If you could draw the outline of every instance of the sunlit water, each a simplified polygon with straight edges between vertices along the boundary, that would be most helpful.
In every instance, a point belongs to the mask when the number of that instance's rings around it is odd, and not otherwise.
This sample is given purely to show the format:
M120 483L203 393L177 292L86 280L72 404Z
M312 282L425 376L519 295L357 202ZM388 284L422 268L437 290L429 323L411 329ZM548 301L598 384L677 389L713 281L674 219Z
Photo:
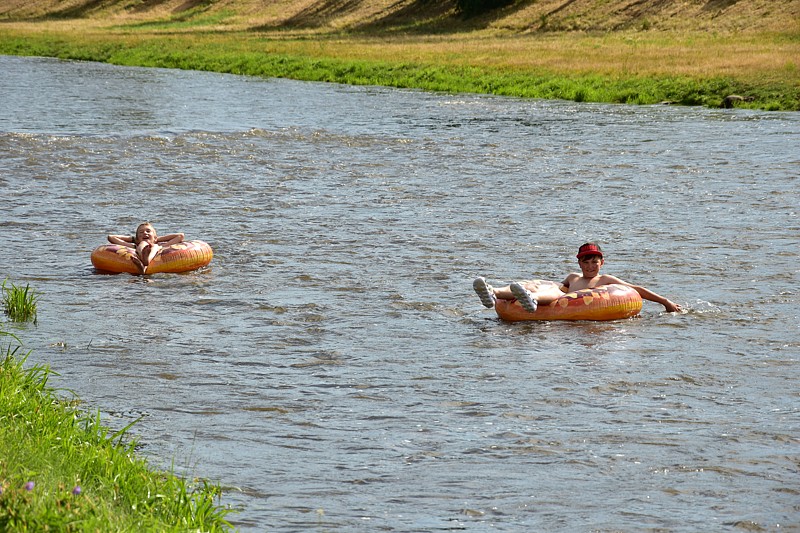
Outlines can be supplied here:
M38 325L6 325L33 350L29 363L47 362L58 374L50 383L73 391L115 428L142 417L133 430L150 462L192 477L206 477L227 487L222 502L240 509L232 518L241 531L397 531L480 530L526 531L800 529L800 401L797 384L800 337L798 333L800 114L662 107L609 106L392 90L0 56L0 276L40 291ZM608 253L604 271L645 286L682 304L689 312L676 316L647 301L640 318L612 323L503 323L472 294L471 280L481 274L495 283L534 277L560 280L575 269L574 251L586 240L598 240ZM190 274L143 277L96 275L88 255L110 233L130 232L147 219L162 233L179 231L211 243L216 253L210 267Z

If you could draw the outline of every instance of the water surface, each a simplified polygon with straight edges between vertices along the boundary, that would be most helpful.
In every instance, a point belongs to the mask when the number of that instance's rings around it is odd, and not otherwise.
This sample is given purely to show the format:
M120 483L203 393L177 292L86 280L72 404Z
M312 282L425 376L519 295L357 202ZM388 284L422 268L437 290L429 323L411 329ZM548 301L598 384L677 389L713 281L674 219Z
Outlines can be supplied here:
M188 476L205 476L227 487L223 501L241 510L232 519L242 531L480 531L710 531L800 529L798 353L798 235L800 114L692 108L612 106L430 93L0 56L0 236L0 276L41 291L38 325L7 325L34 350L29 362L48 362L59 375L51 383L74 391L116 428L142 417L134 429L149 460ZM604 271L645 286L683 305L689 312L676 316L647 301L640 318L612 323L503 324L472 294L471 279L482 274L495 283L534 277L560 280L576 267L574 252L586 240L599 241L608 253ZM180 231L211 243L216 255L209 268L188 274L141 277L97 275L88 256L107 234L129 231L149 219L161 233Z

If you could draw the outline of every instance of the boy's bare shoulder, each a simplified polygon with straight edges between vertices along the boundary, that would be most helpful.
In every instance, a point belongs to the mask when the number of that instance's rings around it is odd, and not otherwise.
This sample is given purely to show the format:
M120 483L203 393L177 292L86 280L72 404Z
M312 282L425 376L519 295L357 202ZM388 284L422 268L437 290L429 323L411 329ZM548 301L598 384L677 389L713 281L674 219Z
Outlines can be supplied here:
M611 275L603 274L598 281L598 285L621 284L629 285L627 284L629 283L615 276Z
M562 283L562 291L567 291L572 290L572 286L575 282L581 278L581 274L573 272L568 274L565 278Z

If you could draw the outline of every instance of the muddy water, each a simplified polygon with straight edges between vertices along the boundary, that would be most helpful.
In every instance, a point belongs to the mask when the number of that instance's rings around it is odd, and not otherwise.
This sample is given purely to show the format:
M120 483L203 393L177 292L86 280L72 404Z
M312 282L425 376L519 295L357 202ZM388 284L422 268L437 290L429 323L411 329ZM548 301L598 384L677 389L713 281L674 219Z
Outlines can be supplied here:
M60 375L52 383L72 390L116 428L142 416L134 430L150 460L189 476L206 476L228 488L222 501L241 510L232 518L241 531L644 530L697 531L800 528L798 329L800 115L686 108L609 106L388 90L0 56L0 237L0 275L41 291L38 325L12 326L33 351L31 362L48 362ZM600 241L608 253L605 271L665 294L689 310L679 317L648 301L640 318L612 323L504 324L482 307L470 288L477 274L499 283L521 277L560 279L575 267L574 250L586 240ZM148 219L163 233L179 231L211 243L216 255L209 268L183 275L109 276L94 273L88 255L110 233L129 231Z

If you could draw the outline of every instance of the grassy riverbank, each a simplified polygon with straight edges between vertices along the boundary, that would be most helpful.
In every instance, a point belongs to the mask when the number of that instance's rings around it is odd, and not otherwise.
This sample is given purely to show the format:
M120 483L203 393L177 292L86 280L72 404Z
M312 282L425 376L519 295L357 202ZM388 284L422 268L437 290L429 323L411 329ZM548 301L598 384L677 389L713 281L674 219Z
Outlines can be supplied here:
M451 92L465 92L610 103L652 104L661 102L718 107L724 104L770 110L800 110L800 21L791 19L800 9L800 1L792 0L764 12L760 0L740 0L735 18L728 10L707 14L705 10L630 16L621 22L617 11L596 12L596 7L560 18L535 11L553 2L522 1L482 17L463 19L446 0L395 4L394 12L377 0L357 2L352 10L337 11L327 2L278 1L282 10L252 1L174 4L168 0L149 3L136 9L121 1L103 3L101 9L73 0L73 10L47 10L48 2L36 2L38 13L1 8L10 0L0 0L0 53L101 61L124 65L156 66L354 84L368 84ZM758 25L748 22L757 14ZM579 1L568 5L598 3ZM615 0L603 4L621 4Z
M62 400L47 384L50 369L35 365L23 368L27 356L21 353L16 338L0 330L0 344L4 347L0 359L0 531L220 531L232 529L225 519L227 511L214 503L221 490L202 480L190 483L170 473L155 471L134 454L135 443L126 437L125 431L114 433L100 424L99 416L88 416L77 409L77 401Z

